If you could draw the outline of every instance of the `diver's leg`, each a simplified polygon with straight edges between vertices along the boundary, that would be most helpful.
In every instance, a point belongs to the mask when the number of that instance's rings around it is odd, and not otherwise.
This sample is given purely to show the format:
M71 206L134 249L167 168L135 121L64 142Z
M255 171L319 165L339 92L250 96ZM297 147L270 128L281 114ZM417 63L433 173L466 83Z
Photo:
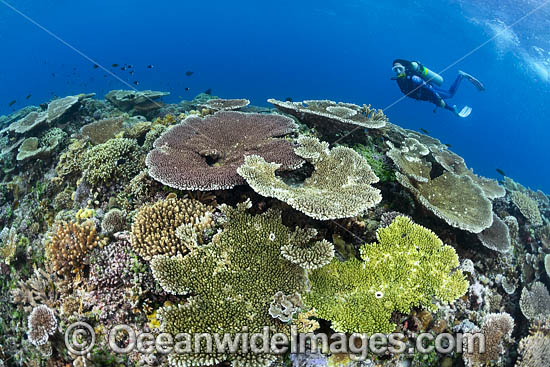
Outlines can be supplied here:
M442 99L447 99L452 98L455 94L459 86L462 79L463 79L463 75L459 74L453 83L448 91L434 86L433 88Z

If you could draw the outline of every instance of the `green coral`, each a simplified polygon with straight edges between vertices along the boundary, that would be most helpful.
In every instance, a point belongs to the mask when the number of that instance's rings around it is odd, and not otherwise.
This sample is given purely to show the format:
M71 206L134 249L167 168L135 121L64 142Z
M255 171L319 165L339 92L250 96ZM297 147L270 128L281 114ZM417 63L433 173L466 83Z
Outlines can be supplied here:
M396 327L389 319L394 311L409 313L412 307L422 306L434 311L435 305L431 302L434 298L444 302L450 302L464 294L469 284L460 270L452 271L459 266L457 254L453 248L444 244L432 231L414 223L408 218L399 216L388 226L377 231L378 243L364 244L360 250L363 261L354 258L344 262L333 260L329 265L311 272L310 277L312 289L304 298L306 305L315 308L319 317L331 321L333 329L343 332L376 333L374 332L389 333Z
M352 147L356 151L364 158L365 158L372 169L381 182L392 182L396 180L395 173L384 161L381 154L377 153L373 147L361 144L357 144Z
M97 145L86 151L82 164L82 169L87 182L93 185L106 184L110 184L112 180L116 180L124 177L126 178L134 176L140 171L143 166L143 161L140 148L135 140L124 138L109 139L106 143Z
M268 326L272 331L289 333L290 326L269 315L269 308L275 293L291 294L303 292L306 286L306 275L304 269L284 259L281 254L280 248L289 242L292 237L293 231L283 225L280 212L272 210L260 215L252 216L245 212L246 205L240 204L236 209L226 206L221 207L222 212L227 216L222 231L215 235L211 243L196 249L184 257L180 256L171 257L163 255L155 256L150 263L154 276L166 292L178 294L192 294L187 303L165 307L158 310L157 314L161 324L161 329L174 335L180 332L193 333L214 333L235 335L247 327L249 333L262 332L264 326ZM210 365L223 361L230 361L234 365L269 364L275 356L258 354L200 354L173 354L168 356L173 364L202 365Z

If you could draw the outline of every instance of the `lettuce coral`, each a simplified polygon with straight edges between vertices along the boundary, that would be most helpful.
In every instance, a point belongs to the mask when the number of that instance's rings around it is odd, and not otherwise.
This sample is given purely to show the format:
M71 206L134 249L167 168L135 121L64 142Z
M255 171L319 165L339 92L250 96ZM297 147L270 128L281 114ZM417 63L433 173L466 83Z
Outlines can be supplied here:
M397 311L408 314L412 307L423 306L434 311L433 298L446 303L455 300L466 292L468 284L461 270L455 270L459 265L458 256L453 248L444 244L434 233L404 217L398 216L389 227L378 229L377 234L378 243L364 244L360 249L362 261L355 258L342 262L335 259L328 265L310 273L311 292L304 294L305 305L315 308L319 317L332 322L332 328L339 332L380 333L391 333L396 326L390 321L392 312Z
M285 202L297 210L315 219L324 220L351 217L361 214L368 209L378 204L382 200L381 191L369 185L379 180L365 159L352 149L340 146L329 150L328 144L312 137L302 136L297 140L300 145L294 152L314 165L316 171L299 186L290 186L274 175L280 164L267 162L262 157L255 155L246 156L244 164L236 170L256 192L263 196L276 198Z
M152 273L164 290L170 293L191 295L187 303L165 307L158 310L157 314L161 324L161 330L175 335L180 332L195 333L202 333L206 332L235 335L247 327L249 333L260 333L265 326L276 332L290 333L290 326L271 316L269 312L269 308L274 296L279 292L286 295L303 292L306 287L306 274L304 269L283 258L280 251L281 247L289 242L293 231L283 225L280 212L271 210L259 215L253 216L246 213L248 202L235 208L224 206L220 207L226 218L222 231L215 236L210 244L198 248L187 255L171 257L163 255L155 256L151 262ZM171 354L169 358L173 365L211 365L224 361L230 361L234 366L251 365L267 365L273 361L274 356L268 354L192 353L190 354Z

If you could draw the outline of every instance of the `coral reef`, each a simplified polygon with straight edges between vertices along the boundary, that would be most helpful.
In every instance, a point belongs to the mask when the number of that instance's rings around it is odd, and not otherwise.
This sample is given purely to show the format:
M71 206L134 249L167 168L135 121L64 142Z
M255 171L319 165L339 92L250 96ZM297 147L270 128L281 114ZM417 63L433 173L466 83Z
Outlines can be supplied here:
M515 367L545 367L550 365L550 325L547 323L539 327L533 328L531 334L522 339L519 344L518 351L519 357Z
M213 226L212 208L195 200L170 198L158 201L151 205L143 206L136 215L133 222L131 243L136 253L146 260L150 260L154 256L160 254L171 256L187 253L197 243L202 243L203 237L202 233ZM186 226L180 230L181 225Z
M303 306L300 294L299 293L295 293L291 295L286 295L280 291L273 296L273 300L270 305L268 311L271 316L278 319L283 322L288 322L292 320L294 314L298 312Z
M298 139L299 146L295 153L315 166L315 171L299 186L290 186L274 175L280 165L276 163L268 163L262 157L254 155L246 156L244 164L237 171L257 193L263 196L276 198L287 203L297 210L316 219L324 220L351 217L358 215L379 203L382 198L379 190L369 185L379 181L364 158L350 148L338 147L329 150L327 142L321 142L315 138L303 136Z
M335 259L328 265L311 272L311 292L304 295L305 305L315 308L320 318L331 320L333 330L344 332L375 333L391 333L395 328L395 324L390 321L393 310L408 314L413 306L421 305L432 310L436 308L432 303L434 298L444 302L450 302L461 296L466 292L468 284L460 270L455 270L459 264L457 255L452 247L444 245L434 233L404 217L397 217L391 225L377 230L378 243L366 244L361 247L361 261L353 258L344 262Z
M334 256L334 248L333 244L325 240L312 242L312 238L317 235L317 231L315 229L303 230L297 227L292 235L289 242L281 247L281 253L283 257L289 261L306 269L317 269L329 263Z
M195 250L184 257L179 256L171 257L163 255L155 256L151 262L154 277L167 292L178 294L192 294L187 303L165 307L158 310L158 317L161 322L161 330L169 333L188 332L194 333L209 332L233 334L242 332L242 327L246 326L249 333L262 332L264 326L268 326L280 332L289 333L289 326L272 317L268 311L274 295L279 292L285 295L303 292L306 286L306 277L304 269L284 259L280 254L280 247L287 243L291 237L291 231L282 224L280 212L271 210L261 215L251 216L244 211L249 205L241 204L236 208L222 206L222 211L227 219L223 226L223 230L214 237L211 243ZM272 361L276 356L259 354L193 354L170 354L169 359L174 363L212 365L226 360L237 366L251 359L262 365Z
M148 153L146 161L150 176L165 185L182 190L209 190L228 189L244 183L244 179L237 174L236 170L243 162L246 155L257 154L270 161L280 164L281 169L292 169L300 166L302 162L293 152L293 148L288 141L275 138L291 133L295 128L294 122L289 118L278 115L262 114L248 114L231 111L222 111L204 118L192 117L186 118L183 123L170 128L154 143L155 149Z

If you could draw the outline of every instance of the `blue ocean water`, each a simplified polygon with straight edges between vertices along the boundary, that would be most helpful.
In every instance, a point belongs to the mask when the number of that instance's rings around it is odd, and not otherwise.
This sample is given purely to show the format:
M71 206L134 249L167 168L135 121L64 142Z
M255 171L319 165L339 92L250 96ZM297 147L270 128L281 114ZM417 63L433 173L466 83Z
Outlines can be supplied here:
M373 105L384 110L391 121L406 128L427 130L466 159L467 165L480 175L497 178L496 167L524 185L550 193L549 149L550 133L550 2L539 0L475 0L409 1L388 0L294 1L282 0L275 2L251 1L134 1L0 0L0 114L7 114L28 104L38 105L54 97L94 91L101 98L108 90L134 88L171 91L166 103L190 98L211 87L213 94L226 98L249 98L255 105L267 105L266 98L327 99ZM445 86L450 86L460 68L483 80L487 91L479 92L470 84L464 81L453 101L460 107L468 103L474 110L468 119L460 119L441 109L433 113L433 105L408 99L399 100L402 94L391 78L391 63L394 58L419 60L434 71L444 70ZM136 72L132 75L111 64L132 64ZM100 68L92 67L95 62L122 78L125 84Z

